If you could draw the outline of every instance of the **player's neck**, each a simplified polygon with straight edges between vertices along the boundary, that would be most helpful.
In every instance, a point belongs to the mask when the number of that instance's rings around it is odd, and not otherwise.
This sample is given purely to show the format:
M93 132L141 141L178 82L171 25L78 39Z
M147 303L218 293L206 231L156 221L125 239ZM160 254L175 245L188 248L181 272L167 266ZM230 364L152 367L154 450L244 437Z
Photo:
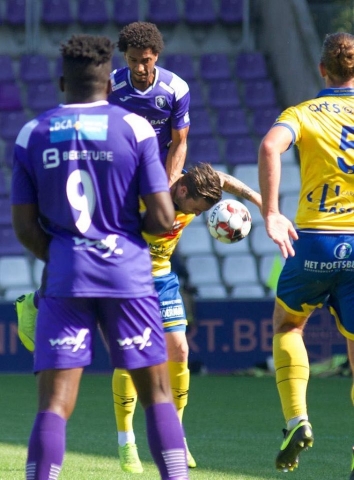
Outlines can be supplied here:
M155 80L155 68L154 71L148 78L146 82L135 82L133 78L131 76L131 81L134 88L140 91L145 91L150 87L152 86Z
M64 104L78 104L91 103L104 100L107 100L107 96L106 92L102 93L98 93L88 96L83 95L79 95L75 93L66 92L65 100Z

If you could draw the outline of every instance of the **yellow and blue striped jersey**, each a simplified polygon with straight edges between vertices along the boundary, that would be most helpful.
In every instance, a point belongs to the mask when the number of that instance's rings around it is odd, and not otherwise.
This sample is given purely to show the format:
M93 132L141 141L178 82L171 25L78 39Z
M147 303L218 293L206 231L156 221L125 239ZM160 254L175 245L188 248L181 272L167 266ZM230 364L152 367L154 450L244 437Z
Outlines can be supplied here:
M332 88L322 90L315 99L308 100L294 107L287 108L279 117L274 125L282 125L289 128L293 136L293 143L298 147L300 156L301 185L298 210L294 221L300 229L309 228L313 229L354 231L354 88Z
M158 235L153 235L143 232L143 236L149 246L152 262L152 273L154 277L165 275L171 272L171 267L170 258L175 249L182 234L184 228L194 219L195 215L193 214L185 214L179 211L176 211L176 215L172 229L168 232Z

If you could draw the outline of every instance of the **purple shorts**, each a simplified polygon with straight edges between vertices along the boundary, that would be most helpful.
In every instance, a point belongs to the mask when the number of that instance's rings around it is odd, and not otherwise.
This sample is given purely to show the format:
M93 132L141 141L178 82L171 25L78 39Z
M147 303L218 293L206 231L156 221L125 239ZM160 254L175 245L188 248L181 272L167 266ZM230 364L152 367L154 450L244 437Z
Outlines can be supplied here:
M83 367L91 364L93 357L96 331L99 324L109 348L112 367L130 370L151 366L165 362L167 358L165 341L157 295L134 299L106 298L64 298L40 297L36 333L36 347L34 357L34 372L49 369L62 369Z

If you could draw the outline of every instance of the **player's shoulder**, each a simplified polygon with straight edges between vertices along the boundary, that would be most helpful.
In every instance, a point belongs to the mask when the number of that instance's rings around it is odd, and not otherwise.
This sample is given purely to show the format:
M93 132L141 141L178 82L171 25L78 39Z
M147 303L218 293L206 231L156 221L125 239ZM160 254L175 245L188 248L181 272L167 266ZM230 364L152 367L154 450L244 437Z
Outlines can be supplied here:
M128 67L122 67L124 68L117 69L111 72L110 75L111 84L112 90L113 92L117 90L121 89L129 85L128 78Z
M176 74L159 66L154 66L158 71L158 77L157 82L160 88L164 89L172 94L176 96L177 99L183 96L189 92L189 87L186 81L184 80Z
M148 121L144 118L134 113L126 111L125 115L123 116L123 120L129 125L133 132L138 143L148 138L156 137L155 131Z

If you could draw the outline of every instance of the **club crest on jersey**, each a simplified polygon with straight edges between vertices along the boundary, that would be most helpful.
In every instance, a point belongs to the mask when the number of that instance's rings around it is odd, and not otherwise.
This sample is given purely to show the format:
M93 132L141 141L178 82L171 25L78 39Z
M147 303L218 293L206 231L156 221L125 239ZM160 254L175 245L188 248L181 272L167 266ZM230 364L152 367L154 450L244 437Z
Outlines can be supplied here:
M341 259L346 259L351 255L352 251L352 246L348 243L341 243L337 245L334 250L334 256L338 259L343 260Z
M164 95L160 95L155 97L155 103L157 107L162 108L166 105L166 97Z

